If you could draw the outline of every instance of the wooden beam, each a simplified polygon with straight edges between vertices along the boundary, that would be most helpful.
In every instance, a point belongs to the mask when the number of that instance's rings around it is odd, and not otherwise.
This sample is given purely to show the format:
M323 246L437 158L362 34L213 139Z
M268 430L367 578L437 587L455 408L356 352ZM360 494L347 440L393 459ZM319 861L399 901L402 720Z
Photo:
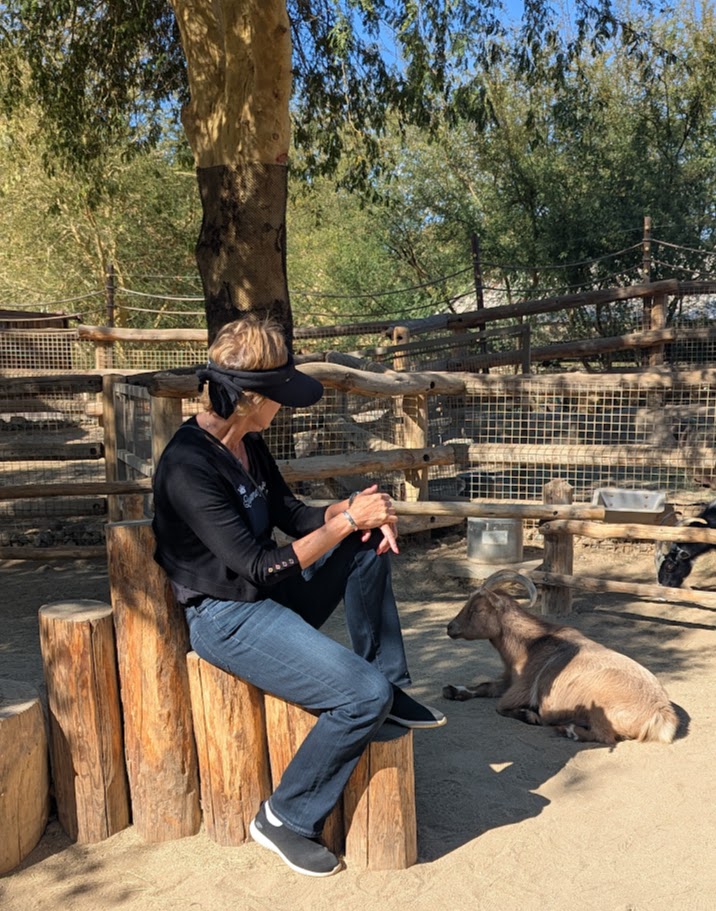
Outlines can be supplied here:
M0 560L35 560L44 562L48 560L63 559L106 559L106 546L56 547L36 547L27 545L18 547L6 546L0 547Z
M101 517L107 514L107 500L102 497L94 496L90 497L69 497L55 498L51 508L43 498L35 498L19 503L17 499L3 504L0 508L0 519L5 520L11 518L22 520L34 519L43 522L53 519L79 516L86 517L90 516ZM0 503L3 499L2 490L0 487Z
M435 373L406 373L389 370L381 373L358 370L352 367L333 363L313 362L301 365L301 370L317 379L326 387L359 394L368 397L389 397L428 394L462 395L465 391L464 379L459 374ZM146 373L133 376L130 380L131 384L145 386L151 395L184 398L198 397L198 384L195 374L164 372L160 373Z
M513 518L542 520L575 518L600 520L604 518L606 512L604 507L574 504L564 505L560 504L488 502L470 501L423 501L411 502L393 501L397 516L443 516L493 518ZM334 501L324 500L309 500L310 505L328 505Z
M700 526L666 526L629 523L621 524L563 519L555 519L542 524L537 528L542 535L549 535L565 533L599 540L616 539L636 541L698 542L716 545L716 529Z
M101 392L103 378L99 375L81 374L54 375L12 378L2 377L3 390L5 394L21 395L40 394L51 392L73 393L78 392Z
M542 391L568 396L584 394L586 386L596 402L603 396L609 396L616 390L649 389L673 390L680 387L716 385L716 369L682 370L659 367L634 371L629 373L596 374L587 372L568 372L557 375L553 374L525 375L513 374L491 375L463 373L451 374L464 380L466 395L513 395Z
M37 442L33 444L13 442L14 443L0 443L0 462L44 461L49 460L53 461L98 460L104 457L104 443L84 443L76 442L54 443L47 444Z
M449 445L418 450L401 449L364 453L359 452L330 456L315 456L289 460L276 460L285 480L289 483L301 480L311 480L344 476L359 473L381 473L400 470L417 469L440 465L452 465L455 461L455 454Z
M716 609L716 592L708 592L685 588L674 588L653 584L632 582L574 575L569 575L531 571L528 576L537 584L562 585L597 593L623 593L658 602L682 602Z
M555 297L521 301L514 304L485 308L461 314L440 314L422 319L402 321L411 331L413 335L444 329L468 328L483 325L491 321L502 320L540 313L551 312L582 306L605 304L620 300L645 297L655 293L676 294L691 294L712 293L716 288L716 282L703 282L681 283L674 279L609 289L602 289ZM399 322L385 320L346 325L325 326L316 328L294 327L294 338L322 338L381 333L389 334ZM683 291L688 286L689 292Z
M29 484L0 486L0 500L30 499L34 498L75 497L88 496L92 497L128 494L139 494L151 491L151 479L119 481L74 482L51 484Z
M115 342L119 341L138 342L159 342L176 341L201 343L206 346L208 342L207 330L198 328L194 329L133 329L102 326L78 325L75 330L80 339L96 342Z
M658 465L665 468L712 469L716 468L716 449L704 447L688 447L673 449L663 449L647 444L597 445L560 443L556 442L551 444L512 443L470 444L468 448L469 463L485 466L489 464L510 465L528 464L533 465L588 465L601 464L606 465L649 466Z

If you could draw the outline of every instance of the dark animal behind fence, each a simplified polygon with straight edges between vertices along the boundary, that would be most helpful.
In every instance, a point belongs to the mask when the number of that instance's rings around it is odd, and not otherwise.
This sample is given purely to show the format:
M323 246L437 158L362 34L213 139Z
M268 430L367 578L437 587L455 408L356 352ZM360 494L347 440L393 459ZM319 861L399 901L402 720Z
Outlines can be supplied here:
M657 552L657 576L659 584L669 587L679 588L691 572L696 558L711 550L716 549L716 545L700 542L673 542L666 551ZM716 529L716 500L712 500L699 515L679 524L686 525L701 525Z

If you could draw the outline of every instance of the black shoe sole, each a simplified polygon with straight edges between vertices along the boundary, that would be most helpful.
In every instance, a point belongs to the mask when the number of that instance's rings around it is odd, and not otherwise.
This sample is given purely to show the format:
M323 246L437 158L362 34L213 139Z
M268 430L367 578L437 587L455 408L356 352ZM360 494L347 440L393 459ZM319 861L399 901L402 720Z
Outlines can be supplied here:
M440 727L447 723L447 717L443 716L439 719L420 721L402 718L389 713L386 720L391 721L404 727L411 729L430 729Z
M284 862L293 870L301 874L316 877L325 877L333 875L341 870L342 864L340 860L334 868L328 871L317 872L301 867L293 862L279 849L277 845L266 836L257 828L252 820L249 827L250 834L257 843L279 855Z

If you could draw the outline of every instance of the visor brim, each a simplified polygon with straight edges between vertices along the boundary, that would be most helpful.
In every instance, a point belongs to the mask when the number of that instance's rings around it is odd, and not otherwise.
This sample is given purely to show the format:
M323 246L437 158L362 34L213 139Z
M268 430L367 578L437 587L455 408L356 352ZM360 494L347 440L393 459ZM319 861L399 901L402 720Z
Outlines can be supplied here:
M290 376L282 383L261 389L261 394L272 401L288 407L306 407L316 404L322 397L324 390L323 385L317 380L295 368Z

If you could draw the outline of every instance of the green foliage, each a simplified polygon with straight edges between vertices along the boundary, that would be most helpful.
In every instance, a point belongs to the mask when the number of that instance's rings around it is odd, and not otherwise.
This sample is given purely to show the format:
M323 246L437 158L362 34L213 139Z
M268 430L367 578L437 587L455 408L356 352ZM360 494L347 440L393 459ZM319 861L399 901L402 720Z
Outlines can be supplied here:
M530 1L516 33L508 31L495 2L383 0L287 0L294 40L294 162L288 220L288 275L297 325L421 315L459 305L455 298L471 292L470 237L478 234L487 280L515 297L634 279L640 253L631 249L620 260L594 264L595 257L639 243L643 214L649 214L661 236L694 248L714 245L714 110L716 106L716 29L709 9L697 17L686 7L640 21L636 5L629 23L619 21L611 4L579 2L573 23L563 24L542 0ZM111 0L94 7L71 0L10 0L0 10L0 103L11 118L1 134L2 217L12 243L0 254L0 289L5 297L101 287L107 261L116 263L120 279L143 274L194 273L192 251L200 216L194 181L180 171L193 165L177 119L187 79L173 15L166 0ZM536 269L535 264L562 264L563 269ZM683 253L683 268L696 267ZM654 279L666 267L654 263Z
M485 128L491 111L484 78L506 62L535 83L559 82L589 40L596 48L618 33L629 52L651 63L656 52L646 29L616 19L610 0L576 0L576 28L565 31L546 0L528 0L519 33L515 41L507 41L500 0L287 0L294 50L294 120L296 145L305 152L301 163L306 175L335 174L342 158L341 181L347 188L367 188L384 167L380 138L394 122L401 129L410 123L432 135L446 122L468 121ZM134 152L157 142L168 110L178 123L179 106L187 99L186 72L176 22L168 0L107 0L99 5L73 0L9 0L0 9L0 101L7 111L28 96L40 105L47 125L50 149L70 167L87 169L105 154L118 147ZM22 80L20 62L28 67L29 81ZM652 8L648 0L635 8Z
M470 231L479 233L485 264L503 287L521 286L521 296L549 289L565 291L574 286L600 286L636 278L640 250L602 264L593 262L599 256L640 243L644 215L649 213L660 234L676 243L694 247L713 246L714 215L712 206L716 177L712 164L716 136L713 45L716 33L711 15L694 22L685 12L677 29L672 19L651 26L665 53L651 62L653 79L643 80L643 63L612 42L598 55L585 55L564 72L560 84L526 78L514 60L495 67L483 86L491 115L482 129L470 121L448 124L431 144L411 134L392 181L382 186L403 229L422 239L424 263L440 250L447 254L441 272L451 271L458 250L463 259ZM537 264L563 264L564 269L528 273L527 269ZM656 262L652 278L663 276Z
M96 162L120 149L124 154L141 151L159 140L166 104L185 97L185 68L173 12L166 0L110 0L99 5L71 0L12 0L0 9L0 58L10 61L0 69L0 103L6 112L12 112L27 100L39 105L45 124L47 151L70 169L90 175Z
M0 249L0 299L3 307L28 306L90 295L81 301L53 308L81 312L86 323L106 322L104 291L108 264L114 265L118 287L148 288L141 275L168 276L153 278L148 287L172 294L187 293L187 283L171 277L190 274L195 295L197 286L193 247L201 216L194 174L180 169L181 155L168 137L158 148L126 159L118 152L105 159L101 173L96 169L91 179L63 169L44 144L45 132L36 110L28 108L0 124L0 206L5 242ZM126 325L149 326L156 324L157 314L118 309L118 321ZM156 311L160 307L171 309L163 302L119 296L118 304ZM165 316L160 326L173 326L176 321ZM55 162L49 173L44 164L48 157ZM201 324L200 318L194 315L188 325ZM96 192L96 180L101 176L101 195ZM201 304L192 304L192 311L202 311Z

